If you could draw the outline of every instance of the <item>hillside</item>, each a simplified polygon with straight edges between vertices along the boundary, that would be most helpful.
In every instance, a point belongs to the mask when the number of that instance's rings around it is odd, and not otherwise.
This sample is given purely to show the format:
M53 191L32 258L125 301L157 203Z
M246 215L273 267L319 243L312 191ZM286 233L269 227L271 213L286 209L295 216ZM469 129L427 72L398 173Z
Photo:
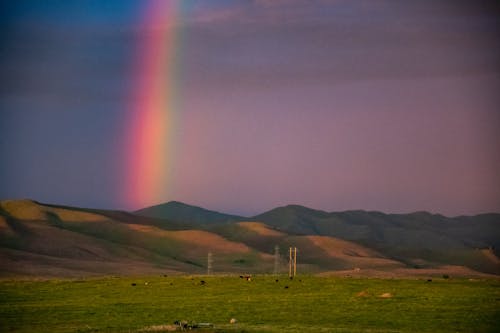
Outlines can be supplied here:
M442 274L446 272L462 275L474 275L483 273L500 274L500 261L495 250L499 241L499 214L452 218L424 213L392 215L375 212L356 211L329 213L295 205L277 208L261 215L247 219L174 202L158 206L152 210L168 212L157 219L149 209L139 211L146 216L120 211L88 209L44 204L29 200L0 201L0 276L73 276L106 275L183 274L202 274L207 272L207 253L212 253L214 273L271 273L274 269L274 254L276 245L280 252L279 268L281 272L287 272L288 247L297 247L299 255L299 271L306 273L347 274L398 274L409 275Z
M239 243L232 242L216 234L205 231L191 230L167 230L165 220L158 221L119 212L106 211L101 213L42 204L27 200L20 201L4 201L0 203L0 275L6 276L27 275L57 276L155 274L206 273L206 260L208 252L214 252L218 271L225 272L233 271L242 262L252 263L257 261L263 264L254 270L267 269L266 263L271 264L271 259L266 255Z
M423 268L443 264L464 265L485 272L500 274L500 267L486 255L485 251L498 257L500 246L500 214L486 214L469 217L459 217L451 218L440 215L435 215L425 212L418 212L410 214L386 214L379 212L356 211L336 212L329 213L295 205L277 208L252 218L265 223L284 232L300 235L310 235L329 236L356 242L377 250L389 257L405 263L409 266Z

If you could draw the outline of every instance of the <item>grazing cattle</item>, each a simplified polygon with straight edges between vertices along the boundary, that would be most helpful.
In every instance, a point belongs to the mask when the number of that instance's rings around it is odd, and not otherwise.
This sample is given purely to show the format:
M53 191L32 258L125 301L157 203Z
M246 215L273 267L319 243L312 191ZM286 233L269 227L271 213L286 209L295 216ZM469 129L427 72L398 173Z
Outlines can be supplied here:
M246 281L251 281L251 276L249 275L240 275L239 277L242 279L246 279Z

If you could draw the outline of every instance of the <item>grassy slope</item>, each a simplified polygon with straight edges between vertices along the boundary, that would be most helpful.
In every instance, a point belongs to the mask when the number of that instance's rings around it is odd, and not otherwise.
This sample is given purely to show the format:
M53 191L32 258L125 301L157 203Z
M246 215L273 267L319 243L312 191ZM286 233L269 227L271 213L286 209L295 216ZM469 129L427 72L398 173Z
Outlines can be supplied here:
M218 332L431 332L497 332L500 328L500 282L496 280L435 280L431 283L421 280L341 279L337 278L301 277L292 281L282 277L276 282L274 277L256 276L250 283L236 277L192 277L108 278L90 280L0 281L0 332L134 332L153 325L171 324L176 320L188 320L214 323ZM239 322L234 326L229 324L230 318L236 318ZM390 293L390 298L380 298L383 293Z

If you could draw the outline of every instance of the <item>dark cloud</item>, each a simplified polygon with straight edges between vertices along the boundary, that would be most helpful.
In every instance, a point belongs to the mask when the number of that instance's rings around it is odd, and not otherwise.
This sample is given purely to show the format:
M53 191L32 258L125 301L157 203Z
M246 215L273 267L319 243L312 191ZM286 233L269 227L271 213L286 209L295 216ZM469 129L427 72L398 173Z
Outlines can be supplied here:
M128 56L133 46L133 34L129 32L113 31L102 31L90 29L82 29L62 30L56 27L33 26L29 25L21 28L12 33L3 45L0 57L0 74L4 78L0 84L0 95L3 101L13 98L31 97L29 98L55 99L54 107L63 108L68 105L63 101L83 103L100 103L115 99L123 98L128 78L128 71L131 67L132 59Z
M480 5L474 6L448 2L397 2L368 2L324 1L319 4L301 1L255 1L252 6L245 4L228 8L223 11L206 11L194 20L189 28L190 45L185 55L190 68L202 78L232 85L236 81L253 85L263 81L278 84L319 81L332 84L345 80L384 78L403 78L476 75L499 73L500 46L497 26L498 18L494 13L484 12L479 9Z
M131 76L133 69L135 36L133 21L125 25L117 24L122 20L105 20L77 10L96 2L89 1L86 6L81 2L65 2L55 6L55 1L39 2L30 6L25 2L21 1L9 4L9 11L2 11L0 55L0 152L5 158L0 168L0 181L3 185L0 191L0 198L30 197L49 202L54 201L54 192L59 194L62 202L77 204L78 198L85 197L92 206L107 206L117 204L113 199L115 190L122 181L118 159L124 114L129 110L128 97L133 87Z

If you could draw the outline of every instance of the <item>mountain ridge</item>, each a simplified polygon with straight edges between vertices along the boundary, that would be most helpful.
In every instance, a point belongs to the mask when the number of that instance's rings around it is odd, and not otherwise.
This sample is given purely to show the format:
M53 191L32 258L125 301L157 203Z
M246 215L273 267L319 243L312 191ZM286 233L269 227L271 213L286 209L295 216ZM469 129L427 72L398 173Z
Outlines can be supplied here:
M195 223L226 223L246 219L245 217L222 213L200 207L187 204L177 201L171 201L164 203L144 208L134 211L134 214L147 217L169 219L175 221L181 221Z

